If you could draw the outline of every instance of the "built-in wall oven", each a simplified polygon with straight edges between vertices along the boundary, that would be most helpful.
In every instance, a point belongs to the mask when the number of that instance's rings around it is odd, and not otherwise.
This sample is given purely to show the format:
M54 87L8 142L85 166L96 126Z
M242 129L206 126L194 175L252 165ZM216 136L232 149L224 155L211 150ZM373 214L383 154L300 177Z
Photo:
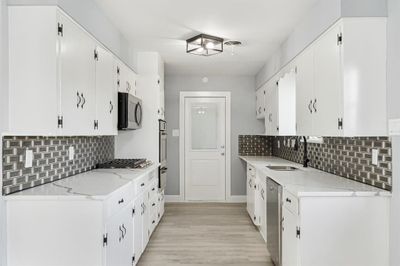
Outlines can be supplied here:
M159 160L160 164L159 171L159 186L160 190L166 189L165 188L166 184L167 172L167 134L166 121L162 120L159 120Z

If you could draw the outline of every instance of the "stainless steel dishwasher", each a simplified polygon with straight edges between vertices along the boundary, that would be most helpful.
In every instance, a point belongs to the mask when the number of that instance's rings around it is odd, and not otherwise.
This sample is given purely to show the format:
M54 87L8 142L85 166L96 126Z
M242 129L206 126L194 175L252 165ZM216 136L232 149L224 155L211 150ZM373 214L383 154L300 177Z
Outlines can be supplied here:
M281 223L282 203L281 205L282 197L282 186L280 185L270 178L268 178L267 181L267 240L267 248L270 254L275 266L281 266Z

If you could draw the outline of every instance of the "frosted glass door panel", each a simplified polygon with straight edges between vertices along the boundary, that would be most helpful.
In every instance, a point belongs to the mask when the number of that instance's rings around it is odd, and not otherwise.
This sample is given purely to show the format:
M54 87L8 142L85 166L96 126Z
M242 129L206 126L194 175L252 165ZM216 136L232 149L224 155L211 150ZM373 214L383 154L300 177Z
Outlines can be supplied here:
M192 136L191 145L192 150L211 149L217 149L218 145L217 141L218 137L218 108L217 103L193 103L191 107L191 128Z

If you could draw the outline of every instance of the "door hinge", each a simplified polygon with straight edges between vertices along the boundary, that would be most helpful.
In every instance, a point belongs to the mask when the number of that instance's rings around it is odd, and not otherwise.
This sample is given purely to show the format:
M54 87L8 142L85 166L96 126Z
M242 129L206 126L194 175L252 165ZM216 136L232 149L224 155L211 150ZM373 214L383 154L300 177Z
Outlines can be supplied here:
M338 33L337 36L337 43L338 47L340 44L341 46L343 42L343 38L342 33Z
M299 238L300 240L300 227L296 227L296 238Z
M58 31L58 35L62 37L63 37L63 24L62 23L58 23L58 28L57 26Z
M63 128L63 116L58 116L58 128Z
M98 52L96 48L94 51L94 60L97 61L98 61Z
M108 242L108 234L104 234L103 237L103 246L107 246Z
M343 129L343 118L338 118L338 129L341 130Z
M98 123L99 125L98 120L94 120L94 129L97 130L98 128Z

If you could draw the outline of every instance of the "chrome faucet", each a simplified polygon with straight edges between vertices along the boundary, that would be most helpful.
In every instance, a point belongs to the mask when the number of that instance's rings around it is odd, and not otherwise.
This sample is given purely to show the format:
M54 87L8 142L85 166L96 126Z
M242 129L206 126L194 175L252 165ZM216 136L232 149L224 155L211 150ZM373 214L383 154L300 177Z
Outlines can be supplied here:
M308 167L308 164L310 160L309 159L307 155L307 139L304 135L303 137L304 145L303 161L303 167Z

